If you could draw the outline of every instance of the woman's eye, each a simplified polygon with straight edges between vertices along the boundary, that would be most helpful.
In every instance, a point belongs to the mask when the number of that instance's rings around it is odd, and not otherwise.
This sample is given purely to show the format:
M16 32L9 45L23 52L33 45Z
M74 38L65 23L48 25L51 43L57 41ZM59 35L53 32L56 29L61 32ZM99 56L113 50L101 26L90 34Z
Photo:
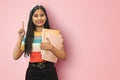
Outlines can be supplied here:
M42 17L45 15L43 14L39 15Z
M38 15L34 15L34 17L38 17Z
M37 14L33 16L36 17L44 17L46 15L42 14L37 15L39 14Z

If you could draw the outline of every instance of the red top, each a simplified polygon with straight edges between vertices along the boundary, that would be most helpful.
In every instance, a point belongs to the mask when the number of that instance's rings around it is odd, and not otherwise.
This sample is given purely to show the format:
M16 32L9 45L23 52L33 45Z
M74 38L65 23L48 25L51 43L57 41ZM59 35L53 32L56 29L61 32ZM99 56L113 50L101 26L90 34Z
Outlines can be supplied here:
M40 52L31 52L30 55L30 62L44 62L46 61L42 59L42 56Z

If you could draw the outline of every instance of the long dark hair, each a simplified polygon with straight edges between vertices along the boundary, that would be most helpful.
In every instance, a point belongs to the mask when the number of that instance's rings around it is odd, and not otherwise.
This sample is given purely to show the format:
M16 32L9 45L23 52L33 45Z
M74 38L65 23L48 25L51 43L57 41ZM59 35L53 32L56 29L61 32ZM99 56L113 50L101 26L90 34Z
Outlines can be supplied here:
M32 20L32 17L35 11L39 9L42 9L46 16L46 21L44 25L44 28L48 28L49 29L50 28L47 14L45 8L41 5L37 5L34 7L33 8L30 13L29 18L28 25L27 26L27 30L25 42L25 49L24 53L25 51L25 56L29 56L29 55L32 50L32 44L34 37L34 32L36 28Z

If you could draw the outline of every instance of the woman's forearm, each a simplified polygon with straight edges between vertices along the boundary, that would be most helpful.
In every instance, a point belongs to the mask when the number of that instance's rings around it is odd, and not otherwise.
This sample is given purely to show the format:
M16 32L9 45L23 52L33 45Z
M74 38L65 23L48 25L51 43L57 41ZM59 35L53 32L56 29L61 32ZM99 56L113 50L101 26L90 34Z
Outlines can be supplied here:
M53 54L54 53L55 56L63 60L67 59L66 58L66 56L63 48L62 48L59 50L53 46L52 46L50 50Z
M21 50L21 45L23 37L19 36L15 47L13 53L13 59L16 60L20 58L23 52Z

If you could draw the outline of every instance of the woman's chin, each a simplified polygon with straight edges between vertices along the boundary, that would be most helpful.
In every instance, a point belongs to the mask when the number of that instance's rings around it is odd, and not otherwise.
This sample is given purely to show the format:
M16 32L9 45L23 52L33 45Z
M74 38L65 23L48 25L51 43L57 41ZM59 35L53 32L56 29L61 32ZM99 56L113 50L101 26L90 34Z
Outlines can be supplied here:
M42 27L45 25L41 24L40 24L35 26Z

